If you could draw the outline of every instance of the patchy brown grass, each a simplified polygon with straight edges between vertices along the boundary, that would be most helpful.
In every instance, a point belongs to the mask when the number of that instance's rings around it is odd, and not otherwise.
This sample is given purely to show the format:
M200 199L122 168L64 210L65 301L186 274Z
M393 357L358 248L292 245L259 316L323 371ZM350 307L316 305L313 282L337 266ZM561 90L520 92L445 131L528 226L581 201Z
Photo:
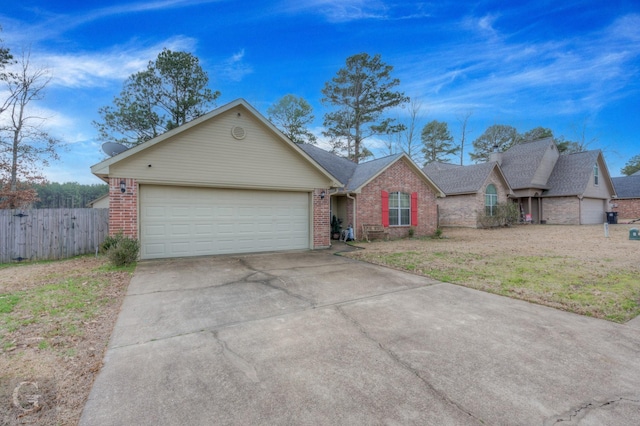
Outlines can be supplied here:
M525 300L581 314L620 322L624 322L640 314L640 241L632 241L628 239L630 225L609 225L609 237L605 238L603 226L544 226L529 225L495 229L444 228L443 239L410 239L367 243L357 242L364 250L352 252L345 255L370 262L393 267L428 276L439 280Z
M132 273L133 268L116 269L107 265L106 259L86 256L62 261L27 264L0 265L0 424L74 425L78 423L81 412L94 380L101 367L104 353Z

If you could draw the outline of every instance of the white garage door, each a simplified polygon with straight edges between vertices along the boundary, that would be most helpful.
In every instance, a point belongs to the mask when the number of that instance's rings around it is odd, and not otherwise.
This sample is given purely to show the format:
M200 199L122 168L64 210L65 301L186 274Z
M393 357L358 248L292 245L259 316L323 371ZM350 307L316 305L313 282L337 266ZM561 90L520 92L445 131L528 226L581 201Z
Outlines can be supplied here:
M604 201L601 199L595 199L583 198L581 204L581 224L601 224L606 221L604 205Z
M309 248L309 194L301 192L280 192L141 185L140 190L140 225L141 255L143 259L282 250Z

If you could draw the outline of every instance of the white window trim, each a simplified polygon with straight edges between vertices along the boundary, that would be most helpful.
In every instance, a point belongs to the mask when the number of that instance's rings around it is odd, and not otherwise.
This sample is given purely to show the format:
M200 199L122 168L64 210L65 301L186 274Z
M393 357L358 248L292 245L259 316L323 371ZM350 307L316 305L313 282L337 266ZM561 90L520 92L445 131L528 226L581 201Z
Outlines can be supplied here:
M393 192L389 192L389 227L406 227L411 226L411 193L406 193L399 191L395 191ZM391 207L391 198L394 194L399 197L402 194L408 195L409 202L409 206L405 208L400 206L399 198L398 199L398 207L394 208ZM402 217L401 212L405 209L408 213L408 223L404 224L391 224L391 211L394 210L398 212L398 222L401 222Z

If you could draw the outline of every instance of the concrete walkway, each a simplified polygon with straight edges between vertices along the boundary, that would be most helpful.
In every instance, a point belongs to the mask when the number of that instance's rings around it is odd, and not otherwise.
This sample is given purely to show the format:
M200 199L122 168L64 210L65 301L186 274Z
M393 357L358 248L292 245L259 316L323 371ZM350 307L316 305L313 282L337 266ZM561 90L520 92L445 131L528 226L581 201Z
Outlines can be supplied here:
M638 425L640 417L640 323L620 325L497 296L335 256L329 251L196 258L140 262L130 285L105 358L104 367L97 378L82 416L80 425L313 425L369 425L373 424L458 425L488 424L505 425Z

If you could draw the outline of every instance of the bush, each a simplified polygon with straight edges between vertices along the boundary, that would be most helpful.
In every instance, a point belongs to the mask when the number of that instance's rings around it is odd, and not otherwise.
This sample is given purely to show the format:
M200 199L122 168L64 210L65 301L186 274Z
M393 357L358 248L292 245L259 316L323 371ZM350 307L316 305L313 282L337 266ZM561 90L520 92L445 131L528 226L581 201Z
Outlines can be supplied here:
M125 266L137 261L140 246L138 240L118 234L115 235L107 238L103 244L103 249L105 249L107 257L114 266Z
M489 216L484 212L478 216L478 223L480 227L485 228L504 226L509 226L517 222L519 217L518 207L514 202L497 203L495 214L493 216Z
M100 247L101 254L102 253L107 253L108 251L111 247L116 245L120 240L124 238L124 237L121 232L117 234L112 236L107 236L104 240Z

